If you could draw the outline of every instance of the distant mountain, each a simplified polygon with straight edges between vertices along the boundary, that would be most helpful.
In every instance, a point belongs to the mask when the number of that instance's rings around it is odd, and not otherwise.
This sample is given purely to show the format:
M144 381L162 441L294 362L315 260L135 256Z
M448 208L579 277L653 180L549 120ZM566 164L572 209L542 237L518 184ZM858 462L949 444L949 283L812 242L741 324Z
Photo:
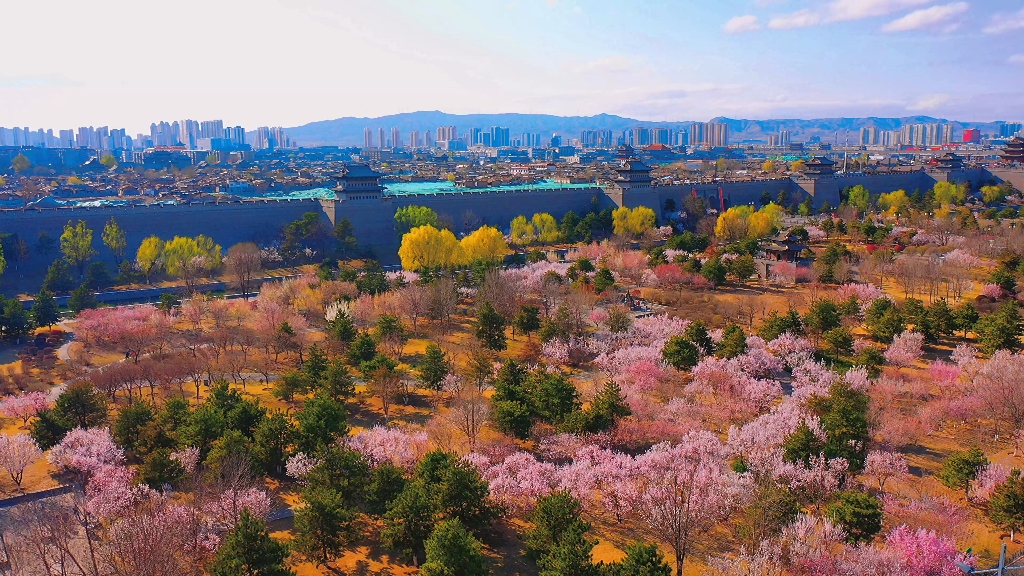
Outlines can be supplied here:
M315 122L286 129L291 138L305 146L324 145L362 146L364 142L364 128L371 128L376 144L378 128L385 128L385 138L390 138L392 126L399 128L403 142L407 144L410 133L415 130L422 135L427 131L435 131L438 126L455 126L460 135L472 128L488 129L493 126L507 127L513 139L524 133L540 133L544 141L555 132L567 138L577 138L583 129L610 129L616 136L624 130L636 127L664 127L679 129L687 126L693 121L651 122L607 114L592 116L563 116L536 114L502 113L498 114L450 114L438 111L421 111L372 118L346 117ZM757 140L767 141L769 135L777 134L779 130L790 130L793 141L805 141L817 135L825 142L835 140L837 130L841 141L845 139L844 131L849 133L850 142L858 141L860 128L876 126L881 130L895 130L906 124L939 122L953 124L956 137L963 128L980 128L983 133L998 132L999 123L958 122L924 116L912 116L900 118L846 118L753 120L719 117L711 120L730 124L730 141Z

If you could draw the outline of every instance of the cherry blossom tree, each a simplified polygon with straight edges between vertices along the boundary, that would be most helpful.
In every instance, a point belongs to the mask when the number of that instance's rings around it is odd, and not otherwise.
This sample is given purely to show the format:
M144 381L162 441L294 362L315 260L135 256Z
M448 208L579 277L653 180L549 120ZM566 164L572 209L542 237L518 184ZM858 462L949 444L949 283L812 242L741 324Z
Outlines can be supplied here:
M395 465L407 469L411 469L427 451L427 432L408 432L400 428L380 425L361 431L347 440L349 447L363 454L375 465L389 461Z
M1003 297L1005 294L1004 290L998 285L990 283L982 286L980 291L981 295L985 296L989 298L997 300Z
M586 506L598 502L608 514L612 514L618 523L629 511L630 503L637 500L637 468L635 460L629 455L592 445L586 445L577 450L571 463L559 470L559 489L568 491Z
M924 340L924 334L917 332L906 331L897 335L884 353L884 357L888 363L901 368L913 365L922 355L922 347Z
M915 498L900 497L893 494L881 494L884 514L887 523L894 526L905 525L931 530L957 541L961 540L969 535L972 515L968 509L946 497L923 496Z
M140 306L105 308L85 310L80 313L75 324L75 333L86 345L97 346L104 349L123 351L133 356L136 361L152 347L165 341L170 330L173 319L150 304Z
M71 471L84 476L92 475L105 466L114 465L120 465L124 460L124 452L114 441L108 428L75 428L66 434L59 444L52 448L47 457L48 461L60 472Z
M13 395L5 397L0 403L0 415L5 417L21 419L24 424L41 410L46 409L49 405L49 397L43 392L36 391L20 395Z
M113 518L122 516L139 504L152 498L156 493L144 484L135 484L135 472L129 467L118 464L108 464L95 467L91 476L89 476L85 485L86 504L85 508L88 513L98 518Z
M962 371L961 365L937 360L929 364L928 371L930 377L938 386L943 392L948 393L954 389L954 386L959 379Z
M839 376L822 362L810 360L793 367L792 376L793 398L800 401L805 401L813 396L826 396L834 383L839 380Z
M719 440L710 432L697 432L689 435L676 445L659 444L636 458L638 488L632 506L640 520L651 535L671 546L676 556L676 573L682 574L684 562L695 541L706 535L710 528L726 517L741 500L741 496L747 489L745 480L729 468L725 460L726 450Z
M269 495L263 489L253 487L237 490L233 488L226 489L216 498L207 503L202 510L209 516L215 528L222 532L230 530L238 521L243 510L247 510L256 518L266 518L271 511L272 503Z
M886 544L901 554L908 568L908 576L957 576L963 573L956 563L961 563L973 567L976 561L975 557L959 552L954 541L933 531L921 528L915 529L902 525L893 529L886 538Z
M516 452L494 465L481 469L481 477L488 482L491 497L501 504L519 512L525 512L531 510L539 497L549 494L554 490L557 480L557 468L554 464L539 462L532 454L525 452Z
M299 452L288 458L285 466L286 474L300 483L304 485L306 476L322 463L322 459L317 458L304 454L306 453Z
M1000 349L986 361L978 363L972 382L973 392L971 396L985 415L990 418L994 419L997 433L999 424L1006 424L1012 433L1024 428L1024 356Z
M856 298L862 310L871 304L874 300L885 297L884 291L873 284L867 283L849 283L841 285L836 292L837 300L843 302L848 300L852 297Z
M980 470L975 480L971 481L970 492L970 499L975 502L983 503L987 503L997 487L1008 479L1010 475L1010 470L1005 467L995 463L989 463Z
M808 464L783 462L775 470L778 481L802 493L807 501L818 504L839 490L846 483L850 463L843 458L828 459L823 455L810 457Z
M685 390L689 393L707 397L709 405L722 410L728 418L748 417L766 410L775 400L782 396L782 387L777 381L755 378L745 373L742 367L744 362L737 359L722 359L709 356L701 360L691 371L692 380ZM758 365L753 369L762 373L768 370L764 366ZM750 364L758 364L759 360L753 360Z
M197 470L200 458L200 452L198 448L194 447L188 447L175 451L171 453L170 457L179 463L186 474L191 475Z
M815 351L815 347L809 339L787 332L779 336L766 344L766 349L776 356L782 359L788 367L793 368L809 361Z
M0 467L7 471L19 491L21 491L24 472L29 465L41 458L42 452L32 437L28 434L21 433L13 435L0 435Z
M908 468L906 460L903 455L893 451L873 450L867 455L863 472L864 475L877 481L879 492L884 491L884 485L889 479L902 477L908 474Z

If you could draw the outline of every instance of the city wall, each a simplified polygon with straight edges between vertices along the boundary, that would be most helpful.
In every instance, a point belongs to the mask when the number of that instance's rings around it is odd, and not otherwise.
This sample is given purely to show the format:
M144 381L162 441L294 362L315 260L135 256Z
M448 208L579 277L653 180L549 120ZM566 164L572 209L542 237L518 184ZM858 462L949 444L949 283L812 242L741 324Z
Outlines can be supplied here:
M332 224L345 217L351 221L358 241L371 245L383 263L397 263L398 239L394 231L393 213L402 206L423 205L446 217L461 231L463 226L489 224L504 230L516 215L547 212L559 218L571 210L583 215L595 205L599 208L646 205L659 213L669 198L678 206L695 192L713 208L719 208L719 185L727 207L759 202L765 190L775 199L782 190L796 203L811 195L817 207L826 201L837 207L841 189L860 184L875 194L900 189L909 191L930 189L938 180L969 182L975 187L992 182L1010 181L1017 189L1024 190L1024 170L993 170L976 170L948 173L919 171L895 174L837 176L689 185L660 186L623 194L615 188L576 188L498 192L465 192L454 194L387 196L378 200L281 200L85 208L64 208L0 210L0 233L16 233L29 244L30 256L26 262L12 263L0 280L2 292L35 291L48 265L58 255L38 256L34 243L43 229L57 240L66 222L82 220L94 231L94 245L113 270L113 259L99 239L104 225L112 216L127 233L128 251L132 255L144 237L155 234L166 240L174 236L206 234L225 248L242 241L268 243L278 238L282 226L312 211L320 214Z
M59 256L59 252L43 256L36 251L35 245L40 233L45 230L58 243L64 227L68 222L84 221L94 233L93 246L99 253L99 259L107 263L112 276L117 273L111 252L102 243L102 229L112 217L126 233L128 257L132 257L144 238L154 234L168 241L174 236L193 236L204 234L212 238L225 249L238 242L253 241L260 243L270 242L279 237L283 224L301 218L304 213L312 211L322 213L319 200L298 200L201 203L174 205L155 204L134 206L72 207L15 210L0 210L0 233L16 233L29 246L29 258L21 262L8 262L8 268L0 278L0 291L9 294L19 290L35 292L52 261Z
M443 218L449 218L459 232L467 225L474 228L483 225L490 225L506 231L511 220L522 213L528 217L537 212L547 212L559 218L571 210L581 215L589 211L595 202L599 210L616 205L600 186L592 188L572 188L553 190L531 190L500 192L480 192L466 191L461 193L388 196L379 201L323 201L325 213L333 223L347 217L352 224L357 238L372 245L381 261L387 263L396 262L399 240L394 230L394 214L402 206L419 205L431 208Z

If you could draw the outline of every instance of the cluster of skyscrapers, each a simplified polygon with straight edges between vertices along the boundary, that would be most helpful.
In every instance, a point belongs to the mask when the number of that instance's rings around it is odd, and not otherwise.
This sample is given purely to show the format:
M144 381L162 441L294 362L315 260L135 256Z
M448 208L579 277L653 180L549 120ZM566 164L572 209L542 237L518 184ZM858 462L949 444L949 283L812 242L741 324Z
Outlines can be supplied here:
M422 132L415 130L410 132L407 139L403 139L400 129L394 126L387 133L382 126L375 130L369 127L364 129L363 149L391 149L408 147L412 149L425 148L439 148L447 150L462 150L475 146L500 148L505 147L536 147L542 145L540 133L523 133L521 137L512 138L508 127L494 126L489 129L474 128L460 135L455 126L440 126L433 130L427 129Z
M881 130L875 126L864 127L860 131L860 145L877 145L889 147L910 146L920 147L933 146L939 146L955 142L972 143L980 143L982 136L981 131L976 128L964 129L961 136L958 140L954 131L954 125L947 123L917 123L904 125L898 130ZM1021 132L1022 124L1018 122L1006 122L1000 124L998 137L1011 137Z
M225 126L223 120L212 120L198 121L188 119L179 121L152 123L148 134L138 133L134 139L126 134L125 129L111 129L107 126L95 127L80 127L76 130L59 130L55 136L53 129L6 128L0 127L0 146L32 146L46 148L84 148L106 151L143 149L158 147L182 147L189 150L230 150L291 148L297 146L281 127L259 127L248 139L245 129L240 126Z
M562 146L562 138L556 133L546 140L538 133L525 132L517 137L511 136L509 127L493 126L488 129L474 128L460 134L455 126L442 126L432 130L410 132L407 139L403 139L400 129L394 126L387 132L384 127L373 128L365 127L363 149L426 148L439 148L447 150L461 150L476 146L489 148L522 147L530 148L543 147L556 148ZM726 147L729 143L729 127L726 123L709 122L705 123L693 123L677 129L662 127L652 128L638 127L622 131L617 137L611 130L583 130L576 145L583 148L609 148L620 145L643 147L652 145Z

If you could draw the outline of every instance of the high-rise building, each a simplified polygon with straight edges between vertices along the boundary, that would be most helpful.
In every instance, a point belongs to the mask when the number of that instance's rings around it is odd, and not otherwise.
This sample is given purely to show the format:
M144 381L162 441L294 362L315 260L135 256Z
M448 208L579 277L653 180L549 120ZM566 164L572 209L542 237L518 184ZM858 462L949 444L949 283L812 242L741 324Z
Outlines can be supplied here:
M492 147L492 134L489 132L482 132L480 136L481 140L481 144L485 147Z
M200 138L224 138L224 127L223 120L209 120L200 122Z
M424 147L431 149L435 147L434 131L430 130L424 130Z
M238 146L244 146L246 143L245 131L243 127L239 126L225 128L225 138L231 141L232 144Z
M103 126L96 129L94 133L93 148L100 150L111 150L110 141L110 132L109 127Z
M705 124L695 122L690 125L689 130L689 145L694 146L698 146L706 143L704 132Z
M385 129L382 127L378 127L377 134L378 148L382 149L386 147L386 142Z
M203 137L202 134L201 124L194 120L187 119L179 121L179 134L181 143L189 149L195 149L198 140Z
M398 127L392 127L391 132L391 140L393 148L401 148L401 140L400 131Z
M710 147L724 147L728 146L729 140L729 129L728 124L722 123L716 123L710 122L705 125L705 136L706 144Z
M440 142L443 141L452 141L457 139L457 131L455 126L443 126L437 128L436 135L436 141Z
M1024 129L1024 125L1020 122L1006 122L1000 126L1000 137L1012 137L1020 133Z
M879 130L876 126L862 127L860 133L860 145L877 145L879 142Z
M93 146L94 130L92 127L79 127L77 131L76 140L76 146L80 148L89 148Z
M373 148L373 134L371 128L367 127L364 130L364 143L363 147L367 149Z
M650 131L646 128L642 127L636 127L631 129L627 135L629 145L633 147L638 147L650 145L651 143Z
M479 128L471 128L468 133L467 144L472 145L478 145L482 144L482 130Z
M612 134L610 130L582 130L580 136L580 145L586 148L606 148L611 147L612 139Z
M252 148L257 150L266 149L291 148L296 145L285 132L282 127L264 127L257 128L254 140L252 144Z
M981 134L979 129L975 128L971 128L963 130L963 143L980 143L981 138Z
M59 130L58 142L57 147L64 148L73 148L75 145L74 130Z
M657 144L670 145L670 130L667 128L654 128L649 130L650 140L650 144Z
M409 148L415 149L420 147L420 134L418 130L414 130L410 132L409 141Z
M490 136L491 146L496 147L508 147L510 138L509 135L509 128L505 127L493 126L490 131Z

